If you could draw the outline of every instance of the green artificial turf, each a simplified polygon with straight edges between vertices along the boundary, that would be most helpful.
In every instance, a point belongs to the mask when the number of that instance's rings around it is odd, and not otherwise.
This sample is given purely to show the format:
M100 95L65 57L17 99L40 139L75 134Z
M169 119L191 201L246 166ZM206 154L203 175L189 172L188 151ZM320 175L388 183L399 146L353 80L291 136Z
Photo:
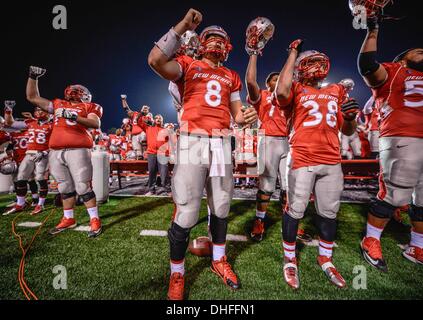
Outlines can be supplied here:
M57 209L42 229L26 258L25 278L32 291L41 299L166 299L169 269L168 252L168 241L166 237L142 237L138 234L144 229L168 230L173 210L173 203L168 198L112 198L100 208L104 231L100 237L89 240L85 232L67 231L52 237L46 232L61 219L61 210ZM281 263L281 225L280 212L277 201L270 205L270 226L263 242L229 242L227 248L228 258L241 280L242 288L235 292L228 289L209 269L211 259L197 257L187 254L186 265L186 298L191 299L249 299L253 300L306 299L423 299L423 267L412 263L402 257L398 244L408 243L409 229L395 222L389 224L382 240L383 250L390 272L384 274L370 267L360 256L359 245L365 224L366 205L341 205L337 241L338 247L334 252L334 263L347 281L348 287L342 291L330 283L316 263L317 248L299 245L299 261L301 288L297 291L291 290L283 281ZM0 299L25 299L19 285L17 276L21 254L18 244L11 231L11 223L15 215L0 217ZM232 234L245 235L255 214L255 203L251 201L233 201L231 209L228 232ZM65 266L67 274L67 289L54 289L53 284L56 275L52 269L58 265ZM207 207L203 201L200 216L200 223L192 230L191 238L207 234ZM353 286L354 269L363 266L367 276L367 289L356 290ZM316 237L316 232L312 220L314 209L311 205L302 224L306 231ZM52 210L52 205L47 205L47 211L33 218L27 213L18 217L17 222L30 221L42 221ZM77 207L76 217L79 224L88 225L89 218L83 207ZM37 229L18 227L18 231L27 243ZM11 195L0 196L0 210L14 199Z

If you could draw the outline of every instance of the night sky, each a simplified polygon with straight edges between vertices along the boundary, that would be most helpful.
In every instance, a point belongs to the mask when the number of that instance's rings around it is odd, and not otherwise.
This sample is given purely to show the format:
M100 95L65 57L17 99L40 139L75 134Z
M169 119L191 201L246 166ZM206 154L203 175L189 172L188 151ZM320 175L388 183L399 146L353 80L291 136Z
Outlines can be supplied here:
M18 104L17 111L32 111L32 106L25 100L25 88L29 65L43 66L49 70L40 82L41 95L50 99L63 97L63 89L70 84L79 83L88 87L93 95L93 101L102 105L104 109L102 129L120 126L124 114L120 102L120 93L126 93L132 109L137 109L144 104L149 105L154 114L161 113L167 122L176 122L176 115L167 91L168 82L154 74L147 64L147 56L153 44L173 25L180 21L191 6L203 13L203 23L198 27L197 33L210 24L220 24L230 35L234 48L226 65L238 72L243 80L249 57L244 50L245 30L250 21L258 16L266 16L275 24L276 30L273 40L267 45L258 65L259 81L262 86L267 73L280 70L286 58L286 48L293 39L306 38L305 49L315 49L326 53L331 59L332 67L328 80L335 83L348 76L356 81L356 88L353 94L363 105L370 94L357 72L356 58L366 31L352 29L352 19L347 0L296 1L256 1L252 3L244 1L174 1L170 3L159 1L151 1L147 4L137 1L87 1L34 1L30 3L15 1L2 10L0 22L3 61L1 74L3 86L0 95L1 101L8 99L16 100ZM382 24L379 52L379 61L390 61L400 52L410 47L422 46L423 33L418 15L420 11L412 0L396 0L395 5L388 10L392 15L406 17L400 21L387 21ZM66 5L68 15L68 30L54 30L52 26L53 15L52 10L56 4Z

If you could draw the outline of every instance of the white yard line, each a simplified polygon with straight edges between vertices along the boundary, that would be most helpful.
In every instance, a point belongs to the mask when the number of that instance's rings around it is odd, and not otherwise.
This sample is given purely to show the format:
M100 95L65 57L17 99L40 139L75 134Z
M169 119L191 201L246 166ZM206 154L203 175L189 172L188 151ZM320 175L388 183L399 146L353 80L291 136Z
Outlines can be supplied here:
M141 236L148 236L163 237L167 237L167 231L159 230L141 230L140 235ZM227 234L227 240L230 241L240 242L244 242L248 241L247 237L243 235L239 235Z
M42 223L36 222L31 222L27 221L29 222L23 222L18 224L17 226L21 227L32 228L36 228L42 225L40 224Z

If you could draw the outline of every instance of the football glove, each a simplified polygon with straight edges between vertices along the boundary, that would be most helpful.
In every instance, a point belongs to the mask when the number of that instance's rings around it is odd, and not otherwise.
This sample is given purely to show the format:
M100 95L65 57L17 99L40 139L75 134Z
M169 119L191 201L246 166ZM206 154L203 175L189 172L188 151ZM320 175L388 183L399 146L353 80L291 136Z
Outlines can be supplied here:
M145 117L144 121L143 119L144 123L145 123L149 126L154 126L154 121L149 117Z
M77 113L71 111L64 108L57 108L55 112L55 116L58 118L64 118L72 121L76 121L78 116Z
M13 110L13 109L16 104L16 102L14 101L8 100L4 102L4 106L5 104L4 111L6 115L6 113L11 114Z
M29 71L29 78L34 79L32 80L37 80L45 74L47 70L39 67L34 66L30 66Z
M298 54L302 52L302 48L304 43L304 40L300 39L297 39L290 44L288 48L288 51L292 50L296 50L298 53Z
M367 18L367 27L368 31L373 31L379 29L379 25L382 19L380 15L376 14L375 15L369 16Z
M341 109L344 119L348 121L351 121L355 119L357 114L359 111L359 105L355 99L349 99L348 101L343 104L342 103Z

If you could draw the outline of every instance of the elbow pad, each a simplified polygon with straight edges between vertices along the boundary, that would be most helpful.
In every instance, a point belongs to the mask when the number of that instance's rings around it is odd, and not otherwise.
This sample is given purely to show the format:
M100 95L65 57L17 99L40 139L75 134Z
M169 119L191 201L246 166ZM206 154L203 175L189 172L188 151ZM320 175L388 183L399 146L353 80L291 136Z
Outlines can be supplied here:
M360 53L359 57L358 58L358 67L359 71L362 76L366 76L371 74L377 71L380 65L376 60L376 51L372 51L370 52Z

